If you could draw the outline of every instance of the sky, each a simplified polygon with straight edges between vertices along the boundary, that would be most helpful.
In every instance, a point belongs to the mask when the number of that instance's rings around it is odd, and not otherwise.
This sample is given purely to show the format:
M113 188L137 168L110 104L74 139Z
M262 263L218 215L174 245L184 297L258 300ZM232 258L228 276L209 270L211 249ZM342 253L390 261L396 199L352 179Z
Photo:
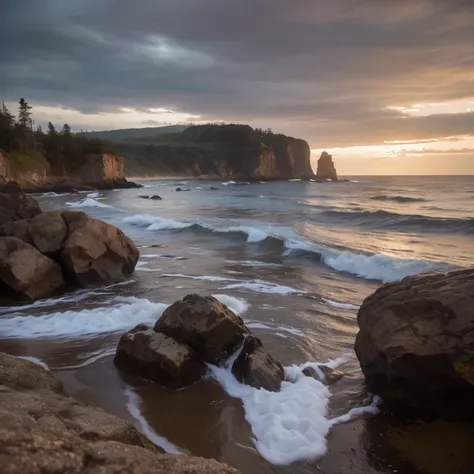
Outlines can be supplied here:
M474 0L135 0L2 0L0 31L0 99L13 104L22 96L33 106L35 124L67 123L76 131L158 126L170 123L233 122L244 123L306 139L311 147L314 164L323 149L332 154L340 175L371 174L474 174Z

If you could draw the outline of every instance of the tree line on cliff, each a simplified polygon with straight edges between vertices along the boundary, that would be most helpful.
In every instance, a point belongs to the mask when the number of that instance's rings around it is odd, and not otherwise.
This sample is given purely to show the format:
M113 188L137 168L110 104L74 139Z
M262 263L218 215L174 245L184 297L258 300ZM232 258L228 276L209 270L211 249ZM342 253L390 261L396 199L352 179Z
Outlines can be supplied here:
M111 144L99 138L90 138L73 134L69 125L65 123L59 131L52 122L48 123L47 131L43 131L42 126L34 126L32 108L25 99L21 98L18 104L18 113L16 118L3 101L0 107L0 149L13 166L27 166L36 162L47 162L54 173L62 174L74 169L82 164L85 157L90 154L113 153L113 148Z

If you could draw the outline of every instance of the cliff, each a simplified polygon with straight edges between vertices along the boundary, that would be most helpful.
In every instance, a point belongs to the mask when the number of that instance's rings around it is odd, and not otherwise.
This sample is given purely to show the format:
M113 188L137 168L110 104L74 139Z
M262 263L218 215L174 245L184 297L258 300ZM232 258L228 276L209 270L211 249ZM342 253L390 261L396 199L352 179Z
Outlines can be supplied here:
M132 187L135 183L130 183L125 179L124 168L124 161L122 157L109 154L92 154L87 156L71 170L63 166L60 172L54 172L49 162L38 152L32 150L27 153L4 153L0 151L0 181L15 181L29 191L80 187L85 186L103 189L118 187Z
M310 149L307 141L253 128L247 125L230 124L226 125L209 124L192 126L180 131L175 130L171 133L158 133L153 137L149 129L145 129L144 136L139 136L140 130L134 130L133 138L115 142L114 146L125 159L125 173L129 176L180 176L237 179L287 179L296 178L309 179L315 177L310 165ZM116 136L129 136L120 133Z

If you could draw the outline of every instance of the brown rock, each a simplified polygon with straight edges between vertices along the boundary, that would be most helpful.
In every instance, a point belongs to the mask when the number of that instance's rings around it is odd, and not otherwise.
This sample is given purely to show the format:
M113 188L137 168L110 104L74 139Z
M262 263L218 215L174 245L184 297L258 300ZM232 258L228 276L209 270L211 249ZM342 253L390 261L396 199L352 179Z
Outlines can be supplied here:
M143 474L186 473L205 474L238 474L238 471L216 461L199 458L164 454L134 428L131 424L97 409L85 405L60 393L52 375L40 366L30 362L0 354L0 464L2 474L57 474L62 473L107 474L139 473Z
M217 363L229 357L237 348L248 331L241 318L237 316L228 308L212 296L203 297L196 294L189 294L182 300L176 302L168 308L165 311L154 327L155 331L161 332L178 341L186 343L194 349L202 359L211 363Z
M329 179L333 181L338 181L337 173L332 159L332 155L329 154L325 151L323 151L318 161L317 173L316 174L317 178L325 180Z
M197 358L195 351L185 344L179 343L167 336L143 325L138 326L122 336L117 348L115 362L118 367L169 388L178 389L194 383L205 374L205 364Z
M395 410L426 412L474 420L474 312L474 268L442 274L425 274L406 278L401 281L384 285L365 300L358 313L359 333L356 339L355 350L363 371L372 390L380 394L386 405Z
M33 198L26 195L18 184L14 182L8 182L5 184L0 184L0 226L8 222L29 218L41 213L41 210L37 201Z
M139 251L131 240L118 228L97 219L92 218L81 212L63 211L62 216L68 227L69 232L59 258L66 275L75 286L84 287L98 286L123 281L132 274L139 257Z
M232 372L240 382L258 389L262 388L269 391L279 391L281 384L285 377L284 370L280 363L274 360L272 356L263 349L261 340L251 335L246 337L242 350L232 367Z
M23 299L28 299L33 300L49 296L64 286L64 281L61 269L54 261L43 255L34 247L14 237L0 237L0 289L2 289L2 296L17 297Z
M331 385L335 383L343 377L344 373L340 371L335 369L331 369L330 367L323 365L319 365L318 368L321 372L321 376L316 369L312 367L307 367L303 370L303 374L309 377L311 377L327 385Z

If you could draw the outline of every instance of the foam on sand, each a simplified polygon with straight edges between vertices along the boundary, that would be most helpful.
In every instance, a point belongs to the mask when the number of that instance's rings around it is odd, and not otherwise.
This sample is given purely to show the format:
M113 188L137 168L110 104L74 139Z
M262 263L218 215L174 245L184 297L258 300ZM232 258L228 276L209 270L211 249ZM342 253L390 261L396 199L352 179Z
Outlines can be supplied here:
M372 406L367 410L357 409L351 410L350 414L344 415L333 420L328 419L328 404L330 396L330 390L320 382L303 374L301 367L293 366L286 368L287 381L283 381L280 392L270 392L263 389L258 389L239 383L230 371L231 365L231 361L224 367L208 366L213 376L230 396L241 399L245 410L245 418L251 426L254 437L253 441L260 454L271 463L277 465L287 465L297 461L308 460L314 460L325 454L327 447L326 437L331 427L335 424L367 412L373 413L376 408Z
M131 387L127 387L124 392L127 399L127 409L134 419L138 422L141 432L151 440L156 445L160 447L170 454L185 454L185 452L173 444L167 439L157 434L149 424L143 415L140 408L141 403L141 399Z
M100 208L111 208L114 206L107 205L97 201L91 198L87 198L85 199L80 201L74 202L68 202L66 203L69 207L74 208L91 208L95 207Z
M161 303L153 303L146 299L140 299L133 297L117 298L108 302L106 307L76 311L57 312L40 316L15 314L11 317L3 318L0 328L0 335L4 337L19 338L64 338L73 339L88 338L110 333L123 332L132 328L139 323L154 324L169 305Z

